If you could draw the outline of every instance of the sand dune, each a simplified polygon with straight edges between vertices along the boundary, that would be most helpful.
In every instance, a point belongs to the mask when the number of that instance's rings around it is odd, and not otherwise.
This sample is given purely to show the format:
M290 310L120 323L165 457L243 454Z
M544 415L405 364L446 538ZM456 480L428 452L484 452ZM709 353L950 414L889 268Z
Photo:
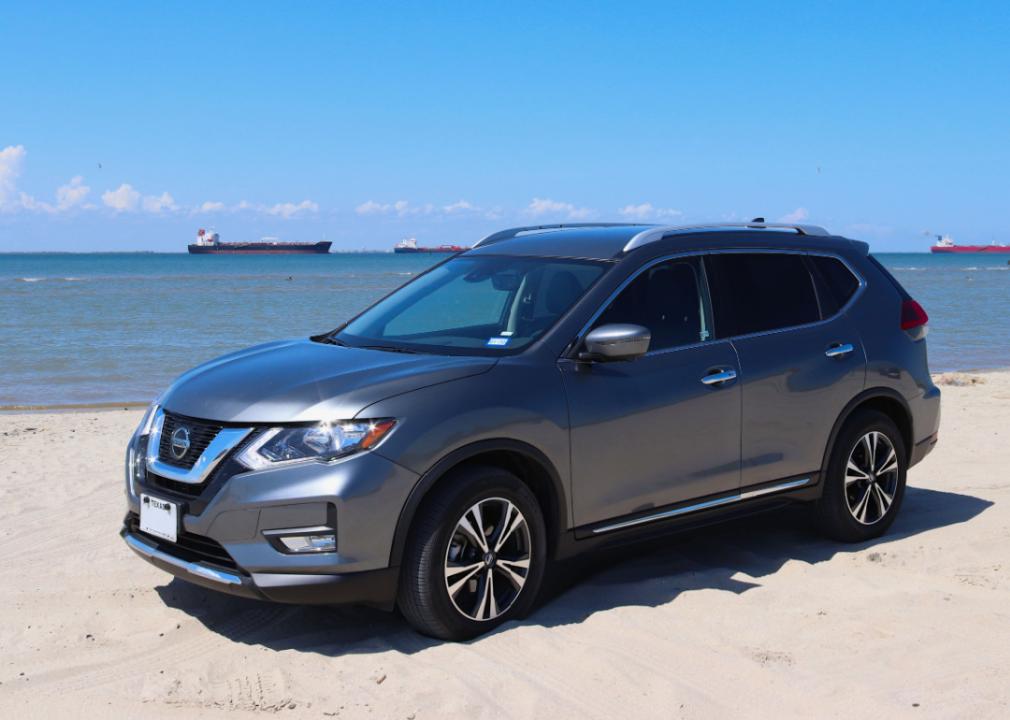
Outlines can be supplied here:
M1010 374L990 373L974 384L963 376L946 384L940 446L914 471L902 513L889 536L868 545L838 546L811 535L800 512L787 511L668 539L571 569L533 616L468 644L443 644L415 635L398 617L368 610L276 606L219 595L180 582L135 558L116 535L122 515L122 456L126 440L139 418L139 410L0 415L0 716L9 718L98 717L240 717L275 711L291 717L445 718L518 717L851 717L872 712L898 717L1008 717L1010 701Z

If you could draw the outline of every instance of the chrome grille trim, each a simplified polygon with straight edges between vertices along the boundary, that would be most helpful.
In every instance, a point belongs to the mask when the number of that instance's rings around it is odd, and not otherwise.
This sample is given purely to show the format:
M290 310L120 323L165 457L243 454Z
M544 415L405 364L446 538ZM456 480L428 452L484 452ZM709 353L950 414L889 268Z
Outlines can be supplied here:
M159 452L165 419L164 409L159 408L156 414L148 442L147 459L147 471L175 481L195 485L204 482L216 466L226 455L249 435L253 428L224 428L220 430L190 468L182 468L159 459Z

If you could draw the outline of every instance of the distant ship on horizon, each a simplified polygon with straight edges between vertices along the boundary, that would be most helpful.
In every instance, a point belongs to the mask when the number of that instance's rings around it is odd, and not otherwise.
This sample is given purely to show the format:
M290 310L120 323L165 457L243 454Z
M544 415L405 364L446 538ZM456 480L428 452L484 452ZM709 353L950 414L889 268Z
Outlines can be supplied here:
M188 245L188 253L193 254L254 254L258 255L277 254L328 254L331 246L331 241L322 241L314 243L286 242L281 242L273 238L266 238L256 242L221 242L219 233L199 228L197 235L197 241Z
M445 245L426 247L422 246L418 246L415 238L405 238L394 246L394 253L403 254L426 253L456 253L465 251L469 248L457 245Z
M949 235L936 235L937 241L930 249L932 253L983 253L987 254L996 253L1010 253L1010 245L1000 244L993 243L989 245L958 245L951 239Z

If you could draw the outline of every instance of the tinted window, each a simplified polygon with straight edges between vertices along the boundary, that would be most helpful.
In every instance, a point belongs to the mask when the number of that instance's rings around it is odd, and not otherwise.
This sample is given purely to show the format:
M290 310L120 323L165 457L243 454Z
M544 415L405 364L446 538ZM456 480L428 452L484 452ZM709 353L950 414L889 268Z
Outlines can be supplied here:
M629 323L647 327L652 335L650 350L657 350L700 342L707 339L709 333L700 288L698 263L694 258L663 263L642 272L622 291L601 315L594 326L615 323Z
M859 281L839 259L830 257L812 255L807 257L814 269L814 277L817 284L818 298L820 300L822 315L827 318L833 315L848 302L859 286Z
M715 330L721 338L783 328L818 321L820 315L812 279L802 255L766 253L729 253L706 256L715 322Z

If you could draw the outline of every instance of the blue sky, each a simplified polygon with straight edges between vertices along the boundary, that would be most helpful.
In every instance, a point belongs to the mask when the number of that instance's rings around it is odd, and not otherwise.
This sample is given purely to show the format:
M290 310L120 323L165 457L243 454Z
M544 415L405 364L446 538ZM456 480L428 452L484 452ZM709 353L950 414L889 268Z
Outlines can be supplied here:
M387 248L403 237L463 244L501 226L539 222L630 219L671 223L750 218L800 218L870 242L876 249L925 249L926 231L951 233L960 242L1010 241L1010 10L1004 3L805 3L504 3L412 4L356 3L3 3L0 17L0 250L181 250L200 226L216 228L227 241L273 235L288 240L330 239L337 248Z

